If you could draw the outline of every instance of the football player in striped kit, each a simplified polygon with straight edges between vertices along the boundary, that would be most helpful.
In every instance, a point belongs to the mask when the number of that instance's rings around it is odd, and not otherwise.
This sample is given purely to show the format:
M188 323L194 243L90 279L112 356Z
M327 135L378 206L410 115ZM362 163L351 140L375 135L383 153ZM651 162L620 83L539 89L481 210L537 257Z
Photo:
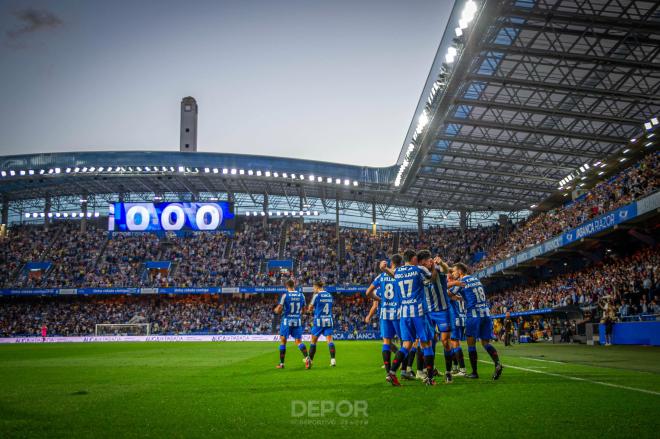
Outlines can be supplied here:
M383 362L387 373L386 380L396 387L400 385L396 375L390 374L391 366L392 340L395 336L401 337L400 330L400 299L395 279L386 273L380 273L374 280L367 290L366 295L379 303L379 320L381 336L383 340L382 352ZM402 264L402 259L400 255L395 254L390 257L390 269L395 270ZM371 311L366 320L368 322L371 316Z
M288 337L291 336L295 341L305 360L305 364L307 369L311 368L311 363L306 346L302 341L302 327L301 314L306 303L305 298L303 293L295 289L295 283L291 278L285 282L286 292L281 295L279 302L273 311L277 314L282 314L282 318L280 326L280 345L279 347L280 361L276 368L283 369L286 352L286 345Z
M314 314L313 323L311 330L311 340L309 352L310 362L310 369L316 353L316 343L321 335L325 336L328 346L331 359L330 364L333 368L336 364L335 356L336 352L333 340L333 316L332 312L333 302L333 296L328 292L324 290L324 283L320 280L316 280L313 285L313 291L314 293L307 311Z
M479 377L477 371L477 361L476 340L480 339L482 345L493 361L495 365L495 370L492 377L496 381L501 375L503 367L499 359L498 351L489 343L493 336L493 325L483 286L478 278L468 274L468 270L466 265L462 263L457 263L452 268L452 276L455 280L449 283L450 287L457 286L461 287L460 294L464 298L466 306L466 332L469 358L472 369L472 373L466 377L475 379Z
M451 301L447 286L447 275L449 271L449 266L439 257L432 258L429 250L422 250L417 255L417 259L419 264L430 270L434 270L437 275L435 280L430 280L425 283L424 310L424 315L432 329L437 329L440 334L441 342L444 349L444 356L446 369L445 374L445 383L452 383L452 377L451 373L452 365L452 352L450 342L450 323L449 310Z

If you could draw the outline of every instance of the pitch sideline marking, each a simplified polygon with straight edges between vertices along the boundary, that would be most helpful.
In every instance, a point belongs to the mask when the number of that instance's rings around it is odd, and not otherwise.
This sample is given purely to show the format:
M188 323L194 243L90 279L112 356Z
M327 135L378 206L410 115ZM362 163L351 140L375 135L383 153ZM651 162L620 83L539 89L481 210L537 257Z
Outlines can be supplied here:
M544 362L546 362L558 364L567 364L564 362L549 360L540 359L529 357L519 357L521 358L529 360Z
M584 378L576 377L537 370L516 366L505 364L504 367L535 373L547 375L557 377L578 381L588 382L593 384L597 384L610 387L617 388L634 391L660 396L660 392L656 392L651 390L637 388L631 387L615 384L598 381L591 380ZM484 360L477 360L483 363L492 364L491 362Z

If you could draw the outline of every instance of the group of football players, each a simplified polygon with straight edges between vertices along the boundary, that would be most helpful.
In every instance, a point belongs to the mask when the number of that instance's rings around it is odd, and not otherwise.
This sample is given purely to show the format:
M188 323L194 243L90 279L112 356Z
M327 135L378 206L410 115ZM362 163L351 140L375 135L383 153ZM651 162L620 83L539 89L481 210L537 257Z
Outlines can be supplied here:
M476 344L478 339L495 364L494 381L500 377L503 369L497 350L489 343L493 337L493 326L483 286L477 278L468 274L468 268L460 262L450 267L439 257L433 257L428 250L416 251L409 249L401 255L395 254L378 265L381 270L367 290L366 295L375 301L366 319L367 323L378 311L381 335L383 340L382 355L387 381L396 387L400 385L396 372L401 368L401 377L409 380L420 379L427 385L436 385L435 376L440 374L434 366L437 340L441 342L445 361L445 383L451 383L456 375L474 379L478 378ZM314 295L307 309L304 294L296 290L294 280L288 280L285 284L287 291L281 296L275 312L282 315L280 327L280 361L277 367L284 368L287 338L292 337L302 353L306 368L311 368L316 351L316 344L320 336L325 336L328 343L332 366L336 365L333 338L332 295L324 290L324 284L319 280L313 285ZM314 314L309 353L302 339L301 313L306 310ZM461 343L467 341L469 359L472 371L467 375ZM402 342L398 350L393 342L396 336ZM412 373L412 367L417 358L417 374Z

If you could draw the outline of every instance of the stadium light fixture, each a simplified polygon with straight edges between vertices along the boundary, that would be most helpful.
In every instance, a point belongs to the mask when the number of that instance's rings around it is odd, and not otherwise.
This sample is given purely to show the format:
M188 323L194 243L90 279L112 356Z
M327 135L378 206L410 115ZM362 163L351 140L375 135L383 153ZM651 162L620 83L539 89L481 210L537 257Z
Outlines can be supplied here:
M319 176L317 178L317 182L322 182L323 180L323 178Z
M185 169L183 166L178 166L178 172L182 173L186 170Z
M535 208L538 206L536 204L532 204L531 206L530 204L530 208L534 209Z
M330 184L332 183L332 179L331 177L327 177L326 182L326 183Z
M258 170L257 169L256 174L257 176L261 176L262 175L262 171Z
M25 217L28 218L30 218L30 213L25 213Z
M206 167L205 166L204 171L205 173L209 173L211 172L210 168Z
M49 212L47 216L50 218L54 217L53 216L53 213L51 212Z
M619 162L625 162L627 160L624 156L624 158L619 159Z
M269 171L265 171L265 175L266 177L270 177L271 176L271 172Z
M249 176L252 176L254 172L252 171L254 170L248 170L247 173Z
M302 174L299 176L300 180L304 180L305 179L305 175L303 174Z
M66 218L69 216L67 212L65 212L61 215Z
M74 218L78 217L77 216L77 214L78 213L75 212L71 213L71 217Z
M101 215L100 214L99 212L94 212L94 217L97 218Z
M230 174L232 175L236 175L237 173L237 169L233 168L230 170Z
M242 169L239 170L239 175L244 175L245 173L246 172Z
M56 218L60 218L61 217L61 213L60 212L56 212L55 215Z
M314 175L310 175L309 177L309 181L313 182L315 181L315 177Z
M655 136L655 133L651 133L646 136L648 139L649 139Z
M461 28L460 27L456 27L455 30L456 37L460 37L463 33Z
M279 173L277 172L273 172L273 177L277 178L279 177Z
M25 170L20 170L19 173L20 176L24 176L26 174Z
M598 172L599 177L600 176L604 174L604 171L599 171L601 172Z
M651 122L646 122L644 125L645 129L647 130L651 130L653 126Z
M650 121L652 125L658 125L660 123L657 117L655 117L650 120Z
M357 187L359 183L357 182L359 181L353 181L353 186L356 187Z
M625 148L627 149L623 150L623 154L626 154L631 151L629 148Z
M346 179L344 181L344 185L347 186L351 185L350 184L350 180Z
M645 142L645 147L648 147L653 145L653 142L647 142L646 144Z

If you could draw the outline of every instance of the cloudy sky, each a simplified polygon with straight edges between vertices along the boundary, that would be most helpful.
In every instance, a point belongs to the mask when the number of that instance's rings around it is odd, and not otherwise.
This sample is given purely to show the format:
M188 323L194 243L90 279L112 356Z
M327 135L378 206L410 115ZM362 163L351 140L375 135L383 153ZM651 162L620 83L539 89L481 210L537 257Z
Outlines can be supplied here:
M453 0L345 0L127 1L60 1L0 0L0 155L57 151L106 150L178 150L180 98L189 95L196 97L200 109L198 147L199 151L264 154L385 167L395 162L444 29Z

